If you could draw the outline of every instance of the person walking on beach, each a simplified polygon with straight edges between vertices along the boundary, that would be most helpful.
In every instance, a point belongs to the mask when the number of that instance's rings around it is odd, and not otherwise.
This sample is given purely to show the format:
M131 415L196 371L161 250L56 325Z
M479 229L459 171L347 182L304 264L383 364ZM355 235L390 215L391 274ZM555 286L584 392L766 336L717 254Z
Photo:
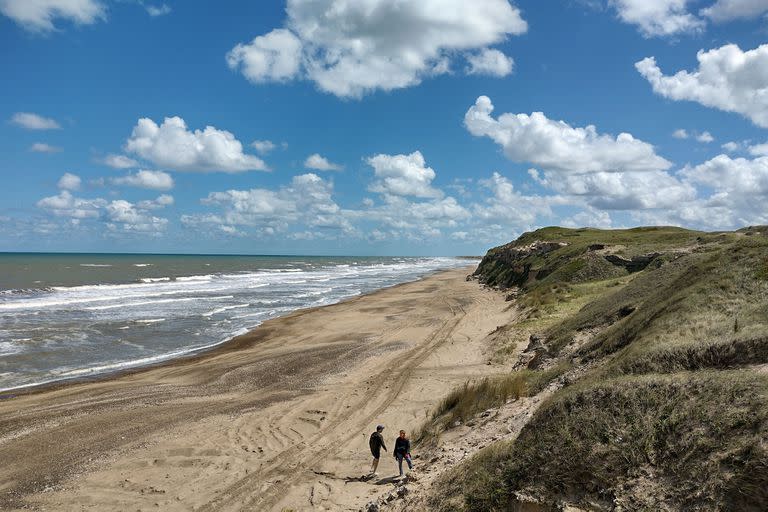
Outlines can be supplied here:
M394 455L398 463L399 475L401 478L403 475L403 460L405 460L410 471L414 468L411 460L410 447L410 440L408 439L404 430L400 430L399 435L395 442Z
M377 425L375 432L371 434L369 442L370 449L373 456L373 459L371 469L371 474L374 476L378 476L377 469L382 447L386 453L387 449L385 445L382 433L384 429L384 425Z

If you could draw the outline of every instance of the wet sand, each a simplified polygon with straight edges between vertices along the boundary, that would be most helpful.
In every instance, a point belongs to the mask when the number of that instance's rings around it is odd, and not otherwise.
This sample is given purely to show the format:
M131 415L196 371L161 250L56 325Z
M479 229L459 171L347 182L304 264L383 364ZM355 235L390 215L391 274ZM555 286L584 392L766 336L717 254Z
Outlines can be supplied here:
M377 482L359 482L371 463L366 439L377 423L386 424L385 439L391 445L398 429L417 429L428 413L452 387L472 378L505 370L487 364L486 336L513 315L501 294L464 280L471 267L445 272L330 306L300 311L269 322L209 353L98 381L74 383L0 399L0 509L87 510L111 511L126 510L358 510L372 496L392 489L387 478ZM379 471L385 477L396 472L392 457L383 457Z

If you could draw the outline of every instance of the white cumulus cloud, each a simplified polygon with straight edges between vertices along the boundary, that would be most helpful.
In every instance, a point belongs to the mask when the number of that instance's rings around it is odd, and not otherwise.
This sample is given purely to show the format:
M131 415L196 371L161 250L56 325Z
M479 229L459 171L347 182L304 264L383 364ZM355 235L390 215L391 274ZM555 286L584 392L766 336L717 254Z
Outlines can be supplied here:
M148 210L123 199L119 200L114 200L104 206L104 210L106 225L110 231L118 233L136 233L157 236L165 230L168 224L168 219L155 216L148 212Z
M365 161L373 168L376 179L368 189L373 192L397 196L409 196L425 198L439 198L444 195L441 191L430 186L436 175L432 167L427 167L424 157L418 150L408 155L402 154L394 155L380 154L370 157Z
M759 157L752 160L744 158L732 158L726 155L719 155L702 164L684 169L681 173L691 182L705 185L712 188L718 193L725 194L734 201L747 201L747 197L768 197L768 157Z
M79 189L81 185L81 178L78 176L70 173L66 173L58 180L58 188L63 190L67 190L74 191Z
M486 48L475 54L468 54L467 59L469 64L468 73L501 77L511 74L514 68L514 60L498 50Z
M232 133L209 126L202 130L188 131L185 121L179 117L166 118L160 126L148 117L139 120L125 146L125 151L136 155L160 167L178 171L201 172L223 172L234 173L252 170L267 170L266 164L258 157L244 153L242 144Z
M343 0L288 0L286 24L245 44L238 44L226 55L230 68L238 70L252 82L285 81L300 77L313 81L320 90L342 97L358 97L376 90L392 90L416 85L429 76L448 72L451 60L461 52L482 52L489 47L502 42L509 36L525 33L528 28L518 9L505 0L427 0L416 2L369 0L354 2ZM502 69L497 54L491 54L496 60L494 69L498 74Z
M299 73L302 55L302 41L290 31L285 29L277 29L265 35L255 37L249 44L238 44L227 54L226 59L230 68L241 72L249 80L256 83L271 81L285 81L293 79Z
M102 2L95 0L0 0L0 12L27 30L35 32L49 32L56 29L54 21L58 19L69 21L76 24L92 24L106 17L106 9Z
M701 10L700 14L708 18L717 23L730 21L738 19L747 19L759 17L768 11L768 3L764 0L718 0L714 4Z
M230 190L223 192L212 192L202 200L202 204L220 208L220 214L184 215L181 222L190 227L216 226L221 232L234 234L238 233L237 226L255 227L259 235L270 236L298 225L312 228L317 238L335 237L343 233L351 234L354 230L341 209L332 198L333 186L331 182L327 181L312 173L292 177L291 184L275 190L256 188L248 190Z
M173 188L174 184L173 178L167 173L161 171L143 170L139 170L138 172L121 177L114 178L110 181L117 185L131 186L140 188L165 191Z
M311 155L306 159L304 163L304 167L315 170L324 171L338 171L343 169L343 166L331 162L326 158L317 153Z
M100 198L92 199L85 199L74 197L69 190L63 190L57 195L44 198L37 202L37 206L45 210L58 217L65 217L77 219L97 218L100 214L100 210L107 204L106 201Z
M105 164L110 167L118 169L125 169L138 167L139 163L135 160L123 155L108 154L101 162Z
M637 26L644 37L663 36L668 36L680 33L701 31L705 25L704 21L689 12L686 5L691 2L688 0L609 0L609 4L615 8L619 17L623 22Z
M34 113L24 112L17 112L11 117L11 122L26 129L33 130L45 130L60 129L61 127L58 122L51 118L47 118Z
M680 71L673 75L664 75L653 57L648 57L636 63L635 67L651 85L655 93L669 99L694 101L706 106L743 115L760 127L768 128L768 43L752 50L742 51L736 44L729 44L707 51L698 51L697 58L700 68L692 72Z
M715 140L713 136L707 131L702 132L696 135L696 140L699 142L706 143L710 143L714 141Z
M688 139L689 137L687 130L683 129L676 129L672 134L673 137L681 140Z
M487 136L500 145L508 158L517 162L529 162L550 171L580 173L591 172L646 171L666 170L671 167L671 163L656 154L652 145L635 138L630 133L621 133L617 136L599 134L594 126L573 127L562 121L551 120L539 111L531 114L502 114L495 120L491 115L494 108L489 97L480 96L474 105L466 113L464 121L468 130L475 136Z

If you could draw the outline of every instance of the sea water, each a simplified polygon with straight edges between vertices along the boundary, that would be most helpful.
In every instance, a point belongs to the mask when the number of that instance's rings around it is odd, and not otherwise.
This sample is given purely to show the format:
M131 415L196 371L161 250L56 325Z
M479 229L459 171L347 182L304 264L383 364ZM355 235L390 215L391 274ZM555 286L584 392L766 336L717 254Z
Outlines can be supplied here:
M153 255L0 253L0 391L49 382L93 375L149 364L211 348L255 327L264 321L303 308L325 305L396 284L415 280L438 270L466 266L470 261L454 258L247 256L195 255Z

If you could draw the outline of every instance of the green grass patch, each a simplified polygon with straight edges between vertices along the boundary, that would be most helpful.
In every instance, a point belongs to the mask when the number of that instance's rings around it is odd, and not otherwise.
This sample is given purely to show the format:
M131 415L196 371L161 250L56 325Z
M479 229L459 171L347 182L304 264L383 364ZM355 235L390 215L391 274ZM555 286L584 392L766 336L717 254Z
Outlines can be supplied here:
M537 394L550 382L568 369L568 365L560 365L543 371L526 370L516 371L507 375L485 378L476 382L466 382L461 386L453 390L443 399L432 413L429 419L414 436L415 444L437 440L442 432L469 421L479 413L488 409L498 407L504 404L509 400Z
M618 504L627 510L758 510L768 502L768 384L768 377L745 371L715 371L661 376L644 376L618 379L567 388L543 405L526 426L514 444L506 443L481 454L463 466L463 510L474 511L510 510L520 493L534 498L546 507L562 500L610 509Z

